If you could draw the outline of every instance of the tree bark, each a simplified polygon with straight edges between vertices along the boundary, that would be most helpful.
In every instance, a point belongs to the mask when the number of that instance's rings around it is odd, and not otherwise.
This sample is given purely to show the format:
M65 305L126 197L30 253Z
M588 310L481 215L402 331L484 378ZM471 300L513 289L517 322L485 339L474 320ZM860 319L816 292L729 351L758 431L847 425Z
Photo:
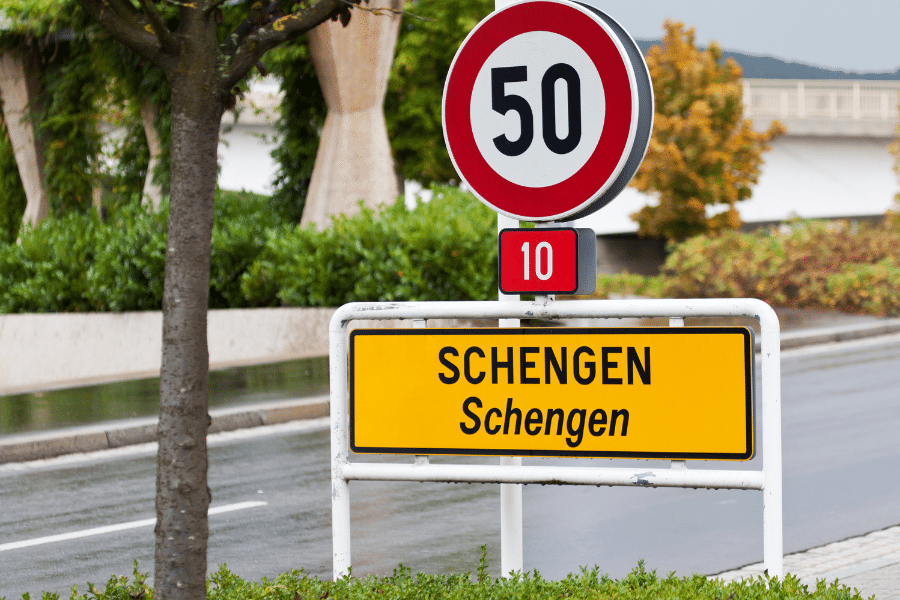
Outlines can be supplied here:
M202 77L172 82L172 104L171 189L163 305L163 348L160 384L160 407L156 510L155 597L160 600L176 598L205 598L206 556L208 533L207 513L211 498L207 485L208 372L207 317L211 236L214 217L214 195L217 173L216 162L222 106Z

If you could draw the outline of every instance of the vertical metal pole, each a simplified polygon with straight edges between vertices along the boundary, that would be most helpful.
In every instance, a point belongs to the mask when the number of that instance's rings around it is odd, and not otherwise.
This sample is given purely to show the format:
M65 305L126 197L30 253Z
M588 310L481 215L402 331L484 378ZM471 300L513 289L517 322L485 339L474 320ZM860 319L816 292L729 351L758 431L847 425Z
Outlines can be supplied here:
M670 463L670 468L678 470L683 470L687 468L686 460L671 460ZM683 317L669 317L669 327L684 327L685 323Z
M515 571L523 571L523 484L500 484L501 490L501 575L506 576ZM517 221L503 215L498 215L497 227L499 231L505 228L513 228L519 226ZM501 465L516 466L522 466L522 457L501 457ZM498 326L503 327L518 327L520 323L519 319L499 319ZM519 302L519 295L505 295L498 292L498 300L502 302ZM496 0L499 8L500 0Z
M523 486L519 484L501 484L501 575L505 576L514 571L523 571L523 513L522 494ZM503 215L498 214L497 227L498 232L505 228L513 228L519 225L517 221ZM522 461L521 457L501 457L501 465L521 466ZM518 327L520 323L518 319L499 319L498 327ZM515 0L495 0L495 10L501 9L513 3ZM519 297L515 295L508 296L498 293L498 301L519 301Z
M330 405L332 429L331 436L333 563L333 576L335 580L349 573L351 565L351 529L349 481L342 476L342 469L349 461L349 426L347 410L348 389L347 334L346 328L332 320L329 332L330 362Z
M780 329L777 317L770 308L768 312L760 315L763 413L762 417L763 441L763 516L764 538L764 563L769 576L783 577L783 539L782 468L780 358Z

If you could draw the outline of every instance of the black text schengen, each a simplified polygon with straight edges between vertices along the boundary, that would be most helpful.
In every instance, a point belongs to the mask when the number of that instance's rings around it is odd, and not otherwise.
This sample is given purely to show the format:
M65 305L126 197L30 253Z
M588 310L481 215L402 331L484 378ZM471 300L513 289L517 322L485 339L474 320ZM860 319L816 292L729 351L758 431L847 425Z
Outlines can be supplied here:
M448 345L438 352L441 369L437 375L442 384L451 385L465 381L473 385L503 384L542 385L651 385L651 365L650 348L611 346L598 347L580 346L574 349L532 346L514 347L486 347L472 346L462 350ZM482 430L489 435L566 436L567 446L574 448L581 444L586 433L592 436L627 436L629 421L628 409L605 410L597 407L571 408L567 414L562 408L531 408L524 413L516 406L513 398L507 398L505 410L495 407L484 410L484 404L478 396L469 396L462 401L463 422L458 423L463 434L473 435Z

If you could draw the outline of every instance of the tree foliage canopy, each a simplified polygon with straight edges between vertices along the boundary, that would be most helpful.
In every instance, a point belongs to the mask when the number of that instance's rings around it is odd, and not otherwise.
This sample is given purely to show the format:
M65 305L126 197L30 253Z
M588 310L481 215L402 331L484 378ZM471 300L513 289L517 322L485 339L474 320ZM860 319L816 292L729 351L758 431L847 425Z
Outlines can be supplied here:
M667 20L662 45L651 48L646 58L654 89L655 101L654 131L644 162L631 184L642 192L654 192L659 198L659 205L645 207L631 216L638 222L640 235L678 240L697 234L735 228L742 223L735 203L749 198L760 173L763 153L769 149L769 142L784 131L776 121L765 133L754 132L751 122L743 117L741 69L731 58L723 62L721 49L714 43L704 51L695 46L693 29L686 29L682 23Z
M275 189L270 204L280 216L293 223L300 223L319 145L319 133L324 126L327 108L310 56L307 40L303 37L289 42L270 52L266 58L268 67L273 75L279 78L283 95L278 119L275 126L279 142L272 154L278 167L273 185Z
M141 104L150 102L160 111L155 127L162 144L162 156L153 178L166 190L169 179L168 162L169 130L168 89L161 71L116 41L98 25L73 0L0 0L0 12L7 27L0 33L0 50L34 53L40 66L40 90L31 115L44 150L44 170L51 214L85 213L91 207L94 188L103 190L105 207L139 201L149 163L149 152L141 116ZM8 134L4 125L0 131L0 237L5 241L16 241L25 206L24 194ZM110 128L120 131L120 135L105 134Z
M897 133L897 137L890 146L890 151L894 157L894 165L893 169L898 177L898 181L900 181L900 124L899 122L895 129ZM900 191L895 196L895 202L900 206ZM898 104L898 112L900 112L900 104Z
M442 0L438 2L427 2L423 0L406 0L406 11L415 16L405 16L400 30L385 102L385 110L388 132L398 172L401 178L418 181L425 185L435 182L447 182L458 178L444 143L441 108L444 81L457 49L471 29L494 9L494 0Z

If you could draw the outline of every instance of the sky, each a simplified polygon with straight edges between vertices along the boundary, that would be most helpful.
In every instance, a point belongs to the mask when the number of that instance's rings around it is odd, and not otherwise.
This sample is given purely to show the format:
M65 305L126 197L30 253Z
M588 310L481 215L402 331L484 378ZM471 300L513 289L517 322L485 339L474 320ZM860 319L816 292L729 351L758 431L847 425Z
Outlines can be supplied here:
M705 45L714 39L723 49L775 57L837 70L865 72L894 72L900 64L900 0L581 0L599 8L616 20L636 39L659 39L663 33L662 24L668 18L673 18L695 28L697 44Z

